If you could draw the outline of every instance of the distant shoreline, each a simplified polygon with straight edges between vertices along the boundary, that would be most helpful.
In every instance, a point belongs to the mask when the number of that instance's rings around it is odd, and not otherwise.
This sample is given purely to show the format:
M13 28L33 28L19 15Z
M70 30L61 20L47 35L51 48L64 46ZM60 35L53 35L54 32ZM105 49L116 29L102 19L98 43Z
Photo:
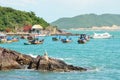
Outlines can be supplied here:
M114 26L109 27L111 26L104 26L100 27L94 26L91 28L71 28L68 30L106 30L110 31L115 30L120 30L120 26L112 25Z

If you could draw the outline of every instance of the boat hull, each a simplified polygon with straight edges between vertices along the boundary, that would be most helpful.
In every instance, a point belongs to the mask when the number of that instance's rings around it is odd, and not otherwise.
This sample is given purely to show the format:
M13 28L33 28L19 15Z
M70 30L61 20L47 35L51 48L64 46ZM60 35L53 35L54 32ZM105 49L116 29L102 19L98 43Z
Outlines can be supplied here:
M79 39L81 40L76 41L80 44L83 44L87 42L84 38L84 40Z
M113 36L108 33L100 33L102 34L98 33L94 33L93 37L91 38L96 39L103 39L101 38L106 39L107 39L112 37Z

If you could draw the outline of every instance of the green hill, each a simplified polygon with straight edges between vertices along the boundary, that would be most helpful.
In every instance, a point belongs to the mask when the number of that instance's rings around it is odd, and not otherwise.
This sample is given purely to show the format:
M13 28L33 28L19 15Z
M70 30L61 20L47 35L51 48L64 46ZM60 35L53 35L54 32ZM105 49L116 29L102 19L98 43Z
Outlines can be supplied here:
M33 13L35 12L28 12L17 10L7 7L1 7L0 5L0 30L4 30L8 28L13 29L17 28L15 27L20 28L26 25L31 25L31 26L35 24L39 24L45 28L45 27L49 26L49 22L48 24L43 18L38 17Z
M51 23L51 25L58 26L58 28L66 29L73 28L89 28L93 26L99 26L97 27L105 26L109 26L116 25L120 26L120 15L116 14L104 14L100 15L92 14L84 14L86 15L81 15L69 18L62 18L55 21Z

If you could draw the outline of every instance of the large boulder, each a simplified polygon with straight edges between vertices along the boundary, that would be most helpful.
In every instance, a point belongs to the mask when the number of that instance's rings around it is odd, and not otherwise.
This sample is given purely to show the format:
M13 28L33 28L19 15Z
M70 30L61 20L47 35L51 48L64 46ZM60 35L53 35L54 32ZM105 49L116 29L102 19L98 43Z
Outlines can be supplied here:
M15 51L10 50L8 49L0 48L0 70L4 70L13 69L19 69L23 68L24 65L28 65L30 62L31 61L34 59L30 56L26 55L24 55Z
M8 49L0 48L0 70L4 70L15 69L22 69L26 67L23 66L27 65L28 67L26 68L30 69L40 70L49 71L86 71L87 69L80 67L75 66L66 64L65 62L61 60L48 57L46 53L44 56L41 56L39 55L35 58L31 57L31 56L19 53L15 51L13 51Z

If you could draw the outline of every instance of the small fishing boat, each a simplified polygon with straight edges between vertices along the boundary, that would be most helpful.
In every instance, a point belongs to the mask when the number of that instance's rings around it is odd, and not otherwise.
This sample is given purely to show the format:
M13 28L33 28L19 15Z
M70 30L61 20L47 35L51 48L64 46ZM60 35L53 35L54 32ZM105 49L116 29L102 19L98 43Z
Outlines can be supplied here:
M52 37L52 39L53 41L57 41L61 39L61 37L57 35L57 36Z
M14 38L10 41L15 42L19 41L19 39L18 38Z
M90 40L90 37L88 35L84 34L80 34L80 36L77 42L80 44L83 44Z
M94 33L94 34L92 38L96 39L96 38L100 39L98 38L111 38L113 36L106 32L104 33Z
M67 43L72 42L71 37L70 39L66 38L65 39L61 39L61 40L63 43Z
M16 37L11 36L7 36L6 38L8 43L12 42L16 42L20 40Z
M6 34L0 34L0 43L10 43L18 41L18 38L13 37L5 35Z
M40 40L36 41L30 43L32 44L42 44L44 41L44 39Z
M59 39L56 37L52 37L53 42L54 41L58 41Z
M29 40L33 40L35 38L32 36L27 36L28 41Z
M87 42L85 39L80 39L77 41L79 44L83 44Z
M24 45L31 45L31 43L27 42L28 43L24 43Z
M31 40L26 43L24 43L24 45L28 45L35 44L41 44L45 41L43 40L45 39L39 40L33 39L35 40Z

